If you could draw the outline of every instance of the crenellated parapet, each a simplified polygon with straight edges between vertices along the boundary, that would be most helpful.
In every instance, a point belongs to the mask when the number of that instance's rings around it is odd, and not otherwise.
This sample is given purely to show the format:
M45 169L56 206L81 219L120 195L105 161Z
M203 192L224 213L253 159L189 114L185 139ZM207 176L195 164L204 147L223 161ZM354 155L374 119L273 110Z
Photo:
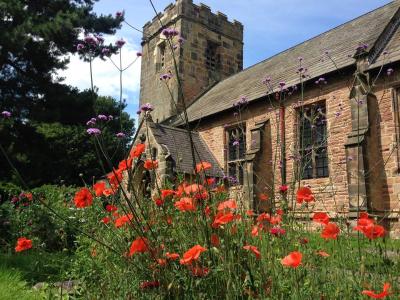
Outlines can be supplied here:
M185 18L195 22L200 23L209 29L219 34L224 35L232 39L235 39L241 42L243 38L243 24L236 20L229 21L227 16L224 13L220 12L213 13L210 7L202 3L198 5L194 4L192 0L176 0L176 2L170 4L161 12L150 21L143 26L144 43L147 40L160 33L163 28L161 27L160 20L166 28L176 23L177 19L181 18Z

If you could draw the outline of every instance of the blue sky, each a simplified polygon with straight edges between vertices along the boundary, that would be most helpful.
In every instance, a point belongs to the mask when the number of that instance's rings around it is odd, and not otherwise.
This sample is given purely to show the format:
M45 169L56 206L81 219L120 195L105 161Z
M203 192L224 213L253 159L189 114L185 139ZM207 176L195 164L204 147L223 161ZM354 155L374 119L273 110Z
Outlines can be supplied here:
M277 53L381 6L391 1L385 0L333 0L327 1L305 0L249 0L245 1L233 0L202 0L206 5L210 6L213 12L220 11L226 14L230 20L236 19L244 24L244 67L248 67ZM124 10L126 21L136 27L141 28L143 24L152 19L154 14L148 0L101 0L95 4L95 11L100 14L115 14L115 12ZM101 94L118 97L119 93L118 71L108 62L97 61L94 65L94 81ZM123 76L123 94L127 101L128 105L127 111L134 116L138 106L140 74L140 61L138 60ZM108 36L107 40L112 42L118 38L124 38L127 43L123 50L124 64L128 64L136 58L136 51L140 51L141 34L124 25L113 38ZM79 61L78 57L72 57L69 69L62 74L66 77L66 83L77 86L82 89L89 87L89 78L87 65ZM155 7L161 12L171 1L166 0L154 0ZM195 0L193 2L197 4L200 2Z

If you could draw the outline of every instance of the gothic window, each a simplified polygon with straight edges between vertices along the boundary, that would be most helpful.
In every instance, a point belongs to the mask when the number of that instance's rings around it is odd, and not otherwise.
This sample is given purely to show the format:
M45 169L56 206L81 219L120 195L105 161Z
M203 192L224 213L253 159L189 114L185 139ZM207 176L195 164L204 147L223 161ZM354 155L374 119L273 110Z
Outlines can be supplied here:
M242 126L236 126L238 127L233 127L226 130L227 159L227 175L229 176L231 183L243 185L243 169L245 157L246 149L245 128Z
M320 102L312 105L305 106L300 109L298 114L299 132L300 176L302 179L306 179L328 177L329 173L328 165L327 144L327 132L326 107L324 102Z
M205 54L206 58L206 66L208 70L214 71L218 68L219 62L219 57L217 52L218 46L218 44L210 41L207 41L207 45Z
M161 70L165 65L165 53L166 47L165 42L162 43L158 45L158 50L157 63L156 65L157 71Z

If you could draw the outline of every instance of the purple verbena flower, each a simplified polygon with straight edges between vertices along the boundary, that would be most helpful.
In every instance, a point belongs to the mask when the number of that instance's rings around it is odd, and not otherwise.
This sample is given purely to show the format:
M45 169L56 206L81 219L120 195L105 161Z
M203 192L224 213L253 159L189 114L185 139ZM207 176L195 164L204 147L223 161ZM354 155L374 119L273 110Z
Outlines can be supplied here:
M105 40L101 35L96 35L96 38L99 44L103 44Z
M141 111L145 112L149 112L154 110L154 107L149 103L145 103L147 104L143 104L140 109L141 109Z
M117 11L115 15L116 18L120 18L124 16L124 12L120 11Z
M272 77L268 76L264 79L263 79L262 83L267 85L271 82L271 78Z
M76 49L78 50L76 51L81 51L85 48L84 44L80 43L78 44Z
M105 47L105 49L104 47L101 51L101 54L105 56L110 56L111 54L111 50L110 49Z
M108 117L106 115L100 114L96 117L100 120L103 121L107 121L108 119Z
M387 68L386 74L389 76L393 74L394 73L394 69L393 68L389 68L388 70Z
M122 48L123 46L126 42L121 38L122 39L117 40L115 43L115 44L118 48Z
M142 56L142 52L137 52L136 55L137 57L141 57Z
M2 117L6 118L10 118L11 116L11 112L7 111L2 111L1 116L2 114Z
M179 35L179 32L173 28L165 28L167 29L163 29L162 34L167 38L171 38L175 36Z
M122 132L120 132L116 134L117 139L118 138L121 138L122 139L126 137L126 135Z
M185 41L185 39L181 36L179 36L178 41L178 43L182 45Z
M113 120L113 116L111 115L109 115L108 118L109 121Z
M280 81L279 84L280 89L284 89L282 88L287 84L283 81Z
M87 44L92 45L96 45L98 42L95 37L91 35L88 35L84 37L84 40Z
M160 80L162 80L166 81L172 78L172 74L173 73L170 72L160 75Z
M91 118L90 120L86 122L87 127L88 126L92 126L96 124L97 119L95 118Z
M232 146L239 146L239 142L240 141L236 140L232 143Z
M87 133L90 135L96 135L94 136L99 135L101 134L101 130L97 128L89 128L88 130L87 128Z

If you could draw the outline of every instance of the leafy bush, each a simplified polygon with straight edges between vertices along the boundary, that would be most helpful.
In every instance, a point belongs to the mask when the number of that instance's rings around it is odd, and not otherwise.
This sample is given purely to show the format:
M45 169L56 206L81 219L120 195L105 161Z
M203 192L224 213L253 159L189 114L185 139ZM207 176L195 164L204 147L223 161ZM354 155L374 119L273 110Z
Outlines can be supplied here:
M73 250L75 231L73 227L73 220L63 221L51 212L48 208L52 209L56 213L66 218L69 214L69 199L73 196L74 188L63 186L46 185L35 189L30 192L22 192L11 197L9 201L3 202L0 206L1 231L0 236L3 246L6 245L10 248L14 248L15 242L19 237L26 236L34 240L36 245L40 245L43 250L52 251L59 251L63 249Z

